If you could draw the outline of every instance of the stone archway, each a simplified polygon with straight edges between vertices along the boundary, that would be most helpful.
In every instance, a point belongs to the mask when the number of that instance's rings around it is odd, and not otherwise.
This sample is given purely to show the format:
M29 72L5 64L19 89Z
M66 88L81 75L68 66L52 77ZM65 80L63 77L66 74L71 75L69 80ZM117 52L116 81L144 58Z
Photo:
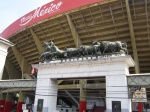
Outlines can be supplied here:
M113 56L109 57L101 57L95 58L97 57L83 58L79 58L79 60L75 59L73 60L61 61L55 61L48 63L42 63L34 65L33 66L33 67L38 69L36 93L34 107L34 112L38 111L37 110L37 105L39 100L43 99L43 108L42 108L44 112L52 112L56 110L56 103L58 86L57 83L57 79L59 78L63 79L64 78L74 78L79 77L77 78L92 77L96 77L105 76L106 78L106 104L107 112L112 112L113 108L112 104L113 105L117 103L120 103L120 109L124 112L130 112L131 110L131 101L128 97L128 93L127 80L126 76L129 75L129 67L133 67L134 66L134 62L130 56ZM118 91L122 92L123 91L122 95Z

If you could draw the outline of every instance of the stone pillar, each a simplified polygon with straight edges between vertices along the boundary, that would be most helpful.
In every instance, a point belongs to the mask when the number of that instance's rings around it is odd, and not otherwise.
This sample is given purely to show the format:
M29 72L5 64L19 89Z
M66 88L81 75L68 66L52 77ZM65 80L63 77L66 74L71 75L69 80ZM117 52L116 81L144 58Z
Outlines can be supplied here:
M7 54L7 49L11 46L13 46L13 44L7 40L2 38L1 36L0 38L0 64L1 62L0 67L0 81L2 78L2 76L5 62Z
M11 111L12 101L12 94L8 93L6 96L5 107L5 112L10 112Z
M22 107L22 103L23 105L26 97L26 95L21 92L19 92L19 97L17 107L17 112L23 112Z
M128 98L128 93L127 80L126 76L124 72L123 72L121 73L119 74L121 75L116 75L112 73L114 75L110 76L106 76L106 100L107 112L113 112L113 109L118 108L120 104L120 106L121 112L131 112L131 99ZM118 68L120 68L119 66ZM121 69L120 70L121 72Z
M58 84L56 79L38 79L37 81L36 94L34 104L34 112L40 111L45 112L52 112L56 110L57 98Z
M86 85L86 80L80 80L80 86L81 84L80 91L80 101L79 112L86 112L86 103L87 105L86 100L86 92L83 87L84 85L85 83Z
M6 94L2 94L1 92L0 97L0 112L4 112L5 106L5 104Z

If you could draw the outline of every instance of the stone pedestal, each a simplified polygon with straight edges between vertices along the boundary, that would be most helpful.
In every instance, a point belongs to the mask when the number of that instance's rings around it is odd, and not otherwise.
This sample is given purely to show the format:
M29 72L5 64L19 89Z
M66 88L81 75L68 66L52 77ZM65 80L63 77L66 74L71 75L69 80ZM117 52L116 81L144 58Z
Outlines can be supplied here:
M58 86L57 81L56 79L52 79L46 78L48 79L42 78L44 79L38 79L37 82L36 93L34 105L34 112L40 111L43 110L42 112L54 112L56 110L57 98L57 94Z
M108 112L112 112L112 101L113 103L117 102L121 102L120 103L121 112L131 112L131 101L128 97L128 91L127 84L126 75L129 75L129 67L133 67L134 66L134 62L130 56L112 56L110 57L101 57L95 58L97 57L84 58L80 58L77 60L74 59L70 61L53 61L49 63L42 63L34 65L32 65L33 67L38 69L38 74L37 78L38 78L36 90L36 94L34 106L34 112L37 112L37 105L41 103L43 100L42 109L45 112L52 112L56 109L57 89L57 83L56 79L59 78L63 79L64 78L66 79L77 78L98 77L106 77L106 104L107 110ZM84 109L86 109L86 104L84 101Z
M106 76L106 104L107 112L113 112L114 108L115 110L120 109L121 109L121 112L131 112L131 99L128 98L128 91L127 82L125 74L123 75L124 74L116 75L115 74L111 76ZM121 104L118 104L119 103Z

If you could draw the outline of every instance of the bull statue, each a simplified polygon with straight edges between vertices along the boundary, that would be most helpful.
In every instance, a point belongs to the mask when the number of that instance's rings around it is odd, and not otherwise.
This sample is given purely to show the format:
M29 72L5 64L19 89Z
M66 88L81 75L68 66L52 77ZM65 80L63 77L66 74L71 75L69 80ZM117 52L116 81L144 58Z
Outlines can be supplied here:
M124 54L128 54L127 51L127 45L124 41L124 43L120 41L111 42L109 41L104 41L100 42L101 44L101 49L100 47L102 54L111 54L115 53Z
M80 57L81 56L80 49L78 48L65 48L65 56L69 58L73 57L77 57L75 56Z
M44 42L41 46L45 48L45 51L41 54L40 54L39 58L43 60L44 61L60 60L68 58L71 58L85 56L89 56L89 55L91 56L96 55L94 56L103 55L110 54L108 55L115 54L128 54L127 47L127 43L125 42L117 41L113 42L109 41L99 41L101 42L95 41L91 44L93 45L83 45L77 48L66 48L63 50L61 50L51 41L47 42Z
M42 61L47 61L45 62L49 61L52 61L54 55L52 53L48 52L43 52L45 53L40 54L39 59L42 59Z
M93 45L89 46L90 45L83 45L79 47L80 53L81 54L83 55L81 56L92 55L96 55L97 57L98 53L99 51L100 53L100 43L96 41L95 42L94 40Z
M42 45L42 47L46 48L45 49L45 53L44 51L41 55L40 53L39 59L42 59L44 61L50 61L58 59L62 59L66 58L65 55L65 51L61 50L56 46L54 44L51 40L48 44L48 42L44 42Z

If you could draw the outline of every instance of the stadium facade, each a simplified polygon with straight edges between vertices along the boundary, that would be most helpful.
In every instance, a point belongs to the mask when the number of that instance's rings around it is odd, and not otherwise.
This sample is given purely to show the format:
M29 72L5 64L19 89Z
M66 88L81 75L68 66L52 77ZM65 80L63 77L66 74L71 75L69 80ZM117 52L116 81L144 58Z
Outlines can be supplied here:
M61 49L77 47L81 45L91 45L93 41L119 41L126 42L128 46L128 52L131 56L135 62L135 66L130 68L130 74L146 74L150 73L150 27L149 23L150 7L150 0L81 0L77 0L73 1L67 0L53 0L53 1L34 10L25 15L17 20L9 26L1 33L1 37L6 39L15 45L8 49L8 53L3 71L2 78L6 84L1 90L1 99L6 102L8 98L10 102L11 101L17 101L19 106L24 103L24 99L28 97L30 100L29 104L33 104L34 100L36 86L30 82L25 82L30 80L34 83L37 77L37 73L36 69L32 67L32 64L37 64L42 61L39 59L39 55L44 51L43 47L41 46L43 42L46 42L51 40ZM106 77L92 78L87 78L82 79L78 78L68 79L58 79L58 105L63 103L76 108L78 107L77 102L83 94L78 86L83 84L90 84L96 86L96 84L106 84ZM98 101L103 101L103 105L99 104L98 106L102 106L102 110L106 109L105 101L106 95L106 88L101 88L97 87L93 92L87 92L92 94L98 98L97 94L101 94L102 99ZM14 103L8 106L12 105L19 110L21 108ZM9 86L9 82L13 83L14 85L13 87L7 86L7 82ZM18 82L19 86L15 86L15 81ZM32 86L23 86L30 83ZM63 97L69 94L69 98ZM90 99L91 102L97 99ZM147 98L150 97L147 92ZM147 91L150 89L147 86Z

